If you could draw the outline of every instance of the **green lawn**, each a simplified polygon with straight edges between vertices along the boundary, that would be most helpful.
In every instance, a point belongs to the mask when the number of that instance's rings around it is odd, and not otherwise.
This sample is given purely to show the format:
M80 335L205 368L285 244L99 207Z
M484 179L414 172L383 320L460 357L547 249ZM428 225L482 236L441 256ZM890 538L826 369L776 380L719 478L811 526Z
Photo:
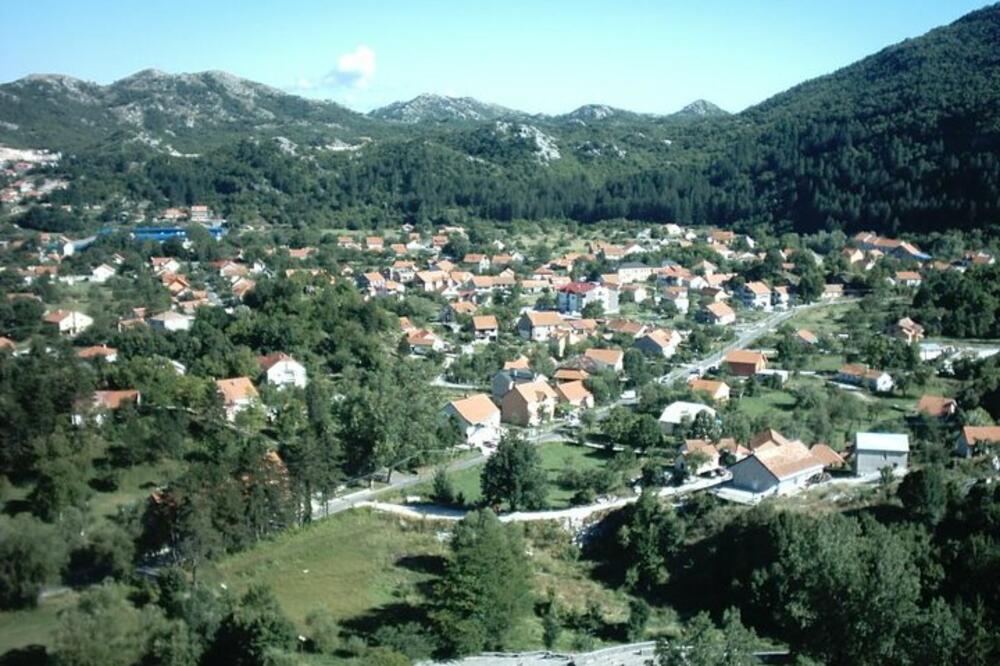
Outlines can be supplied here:
M561 442L551 442L540 445L538 449L549 483L547 499L549 508L560 509L569 507L574 491L562 488L558 484L559 475L566 469L572 467L582 470L602 466L608 459L608 454L601 450L577 446ZM481 500L480 482L483 465L477 465L473 467L450 473L449 477L456 493L462 493L467 504L474 505ZM411 489L409 495L429 496L432 491L431 484L422 484Z
M859 306L855 303L839 303L820 306L799 312L792 316L787 323L796 330L805 328L818 335L825 334L834 334L842 332L850 332L852 325L852 316Z
M113 516L118 508L145 499L156 486L163 486L181 472L183 463L173 460L166 460L155 464L141 464L123 471L117 489L111 492L96 492L90 499L91 508L95 516Z
M774 410L789 411L794 407L795 399L791 394L785 391L758 388L755 396L738 398L737 403L740 410L751 416L757 416Z
M610 457L606 452L596 449L556 442L544 444L539 447L539 451L549 482L549 489L547 498L548 504L551 508L558 509L569 507L574 491L559 486L558 481L560 474L567 469L574 468L581 470L596 468L605 464Z
M254 548L223 560L211 576L238 594L252 583L265 583L273 589L279 601L292 620L301 626L310 611L326 607L339 621L355 617L379 607L403 601L416 594L416 586L431 578L420 558L443 555L446 547L435 536L439 525L404 522L398 518L363 510L353 510L317 522L304 528L291 530Z
M74 605L76 598L76 593L69 593L44 600L34 609L0 613L0 656L14 649L23 648L30 645L51 645L60 611Z

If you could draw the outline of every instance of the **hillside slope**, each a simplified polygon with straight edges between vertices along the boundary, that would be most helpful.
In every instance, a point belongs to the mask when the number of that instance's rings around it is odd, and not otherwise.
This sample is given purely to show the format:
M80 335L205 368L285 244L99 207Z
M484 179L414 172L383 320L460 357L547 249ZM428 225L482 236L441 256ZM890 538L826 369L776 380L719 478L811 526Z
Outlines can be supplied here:
M563 116L530 116L470 99L423 96L363 116L332 103L307 100L219 72L172 76L148 70L105 87L56 76L30 77L0 87L0 143L88 151L67 169L88 174L87 193L151 192L166 203L182 196L209 200L220 209L258 209L266 191L268 216L285 205L296 211L340 211L373 205L404 217L424 217L457 208L488 219L568 217L582 221L619 217L752 227L758 223L802 231L871 229L886 232L981 228L996 232L1000 218L1000 5L992 5L927 34L890 47L830 75L808 81L739 114L729 115L703 100L665 117L647 115L591 104ZM157 157L141 172L116 172L116 153L133 144ZM249 153L256 156L254 165L230 163ZM179 153L204 153L204 165Z

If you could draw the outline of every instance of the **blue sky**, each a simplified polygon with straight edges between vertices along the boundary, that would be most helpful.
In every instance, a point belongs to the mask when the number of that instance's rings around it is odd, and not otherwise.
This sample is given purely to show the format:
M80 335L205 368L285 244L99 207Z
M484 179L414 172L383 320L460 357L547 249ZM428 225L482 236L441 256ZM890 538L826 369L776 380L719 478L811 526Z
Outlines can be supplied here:
M736 112L806 79L825 74L898 41L952 21L985 2L957 0L720 1L547 1L338 1L86 0L0 0L0 81L9 81L33 72L62 73L105 84L149 66L173 73L219 69L306 96L333 99L361 111L424 92L471 96L532 112L559 113L586 103L604 103L644 112L668 113L699 97Z

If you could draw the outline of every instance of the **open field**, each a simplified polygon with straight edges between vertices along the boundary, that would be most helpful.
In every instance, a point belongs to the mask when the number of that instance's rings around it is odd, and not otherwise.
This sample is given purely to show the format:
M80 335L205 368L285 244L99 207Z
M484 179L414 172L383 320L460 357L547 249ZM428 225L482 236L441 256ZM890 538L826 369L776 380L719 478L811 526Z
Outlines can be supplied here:
M374 617L386 623L419 617L428 587L440 571L448 547L439 536L440 524L412 522L366 510L353 510L279 536L248 551L223 560L209 576L213 585L224 584L235 593L241 593L251 582L270 585L282 607L301 629L310 611L326 607L346 630L363 630ZM527 532L536 575L535 590L539 599L552 589L563 612L584 614L590 601L598 604L607 623L622 623L627 617L629 596L604 586L592 577L592 564L574 556L568 534L553 526L532 525ZM512 649L540 649L542 630L540 619L531 616L512 636ZM653 635L675 630L675 619L670 612L657 611L648 626ZM575 631L565 630L557 647L568 650L575 643Z
M818 308L802 310L794 315L788 320L788 324L796 330L805 328L818 335L827 334L835 334L851 328L852 313L856 312L858 305L854 301L845 303L834 303Z
M114 515L118 508L126 506L145 499L154 488L165 485L181 472L182 464L178 461L165 461L155 464L142 464L123 470L116 490L109 492L95 492L89 501L94 515L108 517Z
M77 594L70 592L43 600L37 608L18 611L0 613L0 656L11 650L23 648L30 645L52 645L57 624L59 611L74 606Z
M445 545L436 538L434 525L423 526L365 510L354 510L284 533L249 550L221 561L211 577L235 592L242 592L252 583L264 583L272 588L285 611L300 628L310 611L326 607L338 621L358 616L375 608L404 600L417 594L417 587L431 578L424 560L444 555Z

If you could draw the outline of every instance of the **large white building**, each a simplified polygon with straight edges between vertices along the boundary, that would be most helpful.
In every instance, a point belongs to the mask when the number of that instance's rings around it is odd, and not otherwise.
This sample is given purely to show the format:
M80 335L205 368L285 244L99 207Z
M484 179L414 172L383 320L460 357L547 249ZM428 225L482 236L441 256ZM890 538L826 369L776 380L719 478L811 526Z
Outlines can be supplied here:
M45 315L43 319L44 323L55 328L61 334L71 336L75 336L81 333L93 325L94 320L86 314L77 311L57 310Z
M660 416L659 421L662 430L666 433L672 432L675 427L687 421L693 421L698 414L704 412L708 413L713 419L716 415L716 411L712 408L706 405L698 403L683 401L676 401L666 406Z
M805 486L809 480L822 472L824 468L824 462L799 440L789 440L776 431L767 430L757 435L750 443L751 454L731 466L732 484L734 488L755 494L764 494L791 493Z
M879 474L882 469L888 467L897 472L906 470L908 465L909 439L907 434L858 432L855 437L854 468L855 474L859 476L867 476Z
M194 318L190 316L172 311L166 311L149 318L149 325L154 329L168 332L179 331L186 331L190 329Z
M617 290L597 283L587 282L572 282L560 288L557 297L557 305L560 312L569 313L581 313L586 306L591 303L598 303L605 314L619 312L619 295Z

